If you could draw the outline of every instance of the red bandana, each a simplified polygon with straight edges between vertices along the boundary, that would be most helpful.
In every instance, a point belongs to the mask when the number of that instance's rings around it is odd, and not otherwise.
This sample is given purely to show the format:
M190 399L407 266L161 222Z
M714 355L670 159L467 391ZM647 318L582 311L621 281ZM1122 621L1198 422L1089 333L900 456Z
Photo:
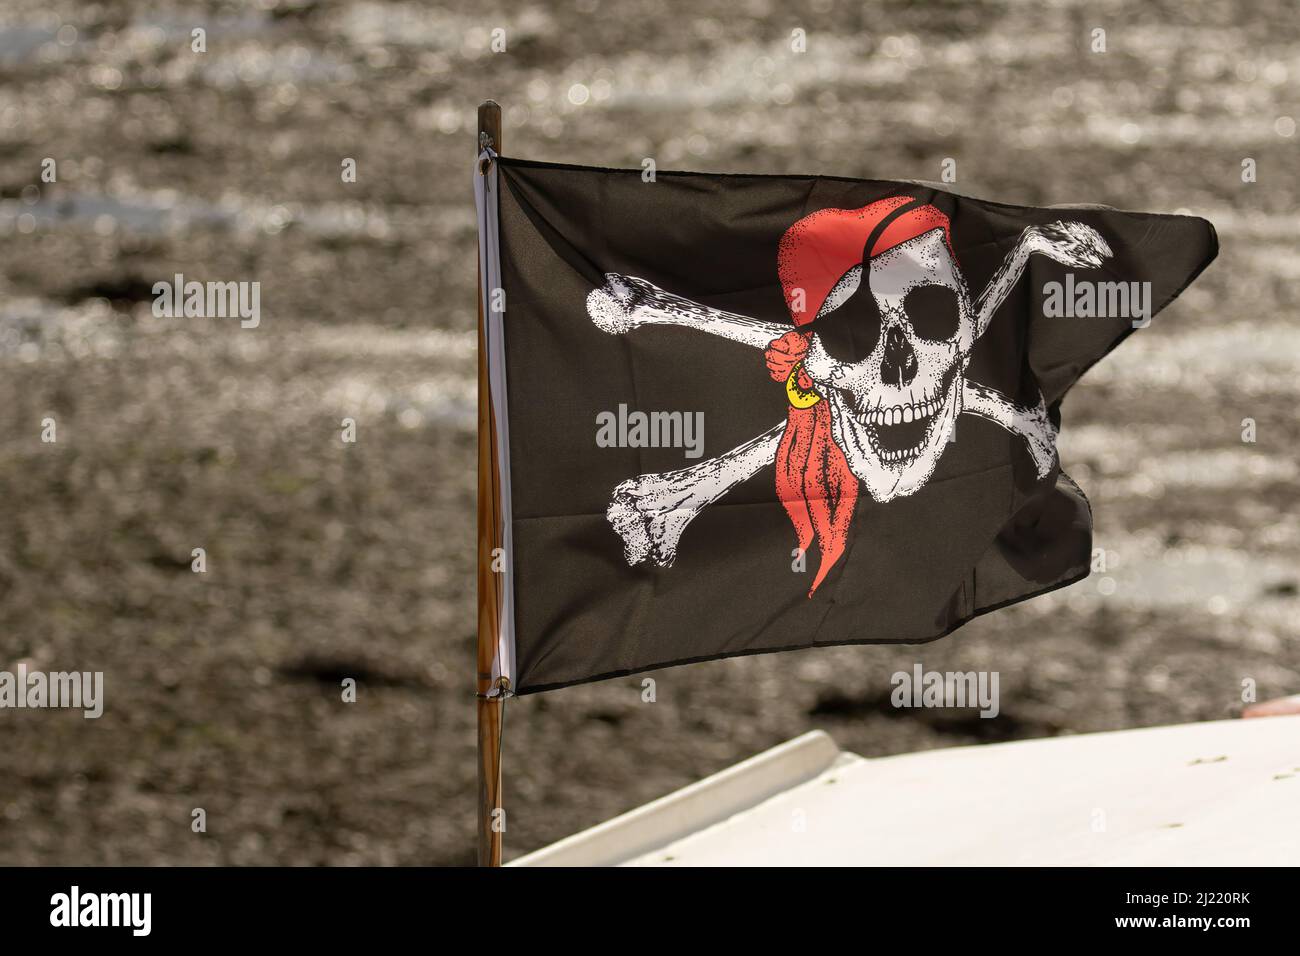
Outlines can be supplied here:
M859 482L832 436L829 402L818 400L809 407L789 406L787 424L776 457L776 484L777 492L796 530L799 548L806 552L815 535L820 553L820 564L809 594L810 598L845 550L848 531L858 494ZM792 330L773 342L766 352L767 365L774 381L786 382L808 348L808 334ZM794 383L801 392L811 392L814 384L800 367Z

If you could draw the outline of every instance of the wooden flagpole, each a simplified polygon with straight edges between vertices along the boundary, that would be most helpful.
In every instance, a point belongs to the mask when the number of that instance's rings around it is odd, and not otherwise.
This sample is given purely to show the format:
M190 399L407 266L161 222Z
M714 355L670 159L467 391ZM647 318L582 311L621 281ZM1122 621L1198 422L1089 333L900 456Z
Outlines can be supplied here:
M501 741L504 699L500 694L491 698L493 671L504 592L504 575L493 572L493 550L502 547L501 484L497 447L496 418L489 387L481 269L480 263L478 318L478 427L477 590L478 621L477 644L478 806L478 865L501 866L504 817L500 813L502 792ZM501 154L501 107L489 99L478 107L478 134L475 146L476 158L485 144Z

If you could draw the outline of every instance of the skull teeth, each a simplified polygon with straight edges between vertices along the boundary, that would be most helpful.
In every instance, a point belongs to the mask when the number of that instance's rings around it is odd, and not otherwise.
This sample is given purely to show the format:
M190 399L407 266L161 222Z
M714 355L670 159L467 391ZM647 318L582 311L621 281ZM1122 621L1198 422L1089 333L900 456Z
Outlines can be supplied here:
M940 403L936 400L928 402L907 404L878 409L868 412L865 418L866 423L877 426L907 423L928 418L934 415L940 409Z
M918 450L917 448L891 451L882 450L878 452L879 456L883 461L892 463L909 459L915 456Z

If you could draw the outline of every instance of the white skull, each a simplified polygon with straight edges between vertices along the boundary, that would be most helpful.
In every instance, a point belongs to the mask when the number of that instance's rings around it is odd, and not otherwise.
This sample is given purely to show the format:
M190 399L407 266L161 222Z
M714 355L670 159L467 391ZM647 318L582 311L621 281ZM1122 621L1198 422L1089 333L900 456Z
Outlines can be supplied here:
M855 337L879 335L869 354L859 361L847 361L821 340L830 334L813 332L803 367L831 408L833 436L853 471L875 501L884 502L914 493L930 479L961 409L962 385L974 337L974 320L969 293L952 257L942 229L936 228L894 247L870 260L870 292L879 314L879 329L854 327ZM842 277L818 313L818 320L851 301L861 282L861 265ZM854 311L838 320L851 323L859 317Z

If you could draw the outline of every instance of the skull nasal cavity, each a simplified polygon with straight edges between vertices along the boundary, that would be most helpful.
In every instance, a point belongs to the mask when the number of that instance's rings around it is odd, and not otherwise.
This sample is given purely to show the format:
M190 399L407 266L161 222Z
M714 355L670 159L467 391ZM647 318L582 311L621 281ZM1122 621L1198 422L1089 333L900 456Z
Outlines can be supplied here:
M881 378L884 384L895 385L901 388L910 384L914 378L918 368L916 356L900 326L894 325L889 328L886 334L881 369Z

